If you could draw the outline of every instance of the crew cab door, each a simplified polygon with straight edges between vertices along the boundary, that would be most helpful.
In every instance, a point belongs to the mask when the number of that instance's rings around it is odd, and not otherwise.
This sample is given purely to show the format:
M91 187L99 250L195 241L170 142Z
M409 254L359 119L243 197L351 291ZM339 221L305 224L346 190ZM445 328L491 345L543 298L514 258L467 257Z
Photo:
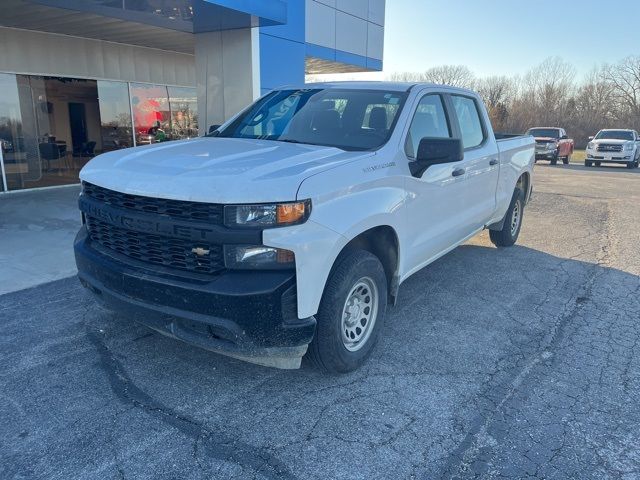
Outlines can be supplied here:
M465 186L464 161L432 165L421 174L416 176L408 174L406 182L406 200L405 207L406 245L403 271L409 274L417 270L463 238L467 229L464 222ZM447 102L443 94L426 92L420 96L412 108L413 112L409 124L404 133L402 148L406 162L415 162L419 144L422 138L455 138L453 126L447 107Z
M489 124L489 119L485 109L475 97L452 93L446 98L451 106L454 132L456 136L462 140L465 152L462 167L464 171L464 200L459 217L464 226L466 236L484 227L494 215L496 208L496 197L500 165L500 158L497 144Z

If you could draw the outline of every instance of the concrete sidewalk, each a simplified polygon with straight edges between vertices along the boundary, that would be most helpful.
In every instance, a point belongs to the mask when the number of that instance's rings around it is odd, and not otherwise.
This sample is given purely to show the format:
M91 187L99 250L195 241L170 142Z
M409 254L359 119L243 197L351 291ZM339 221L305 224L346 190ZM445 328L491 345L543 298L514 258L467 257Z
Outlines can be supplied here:
M77 200L80 187L75 185L67 187L37 191L19 192L0 195L0 295L55 280L74 275L76 271L73 249L73 240L80 226L80 214L77 207Z

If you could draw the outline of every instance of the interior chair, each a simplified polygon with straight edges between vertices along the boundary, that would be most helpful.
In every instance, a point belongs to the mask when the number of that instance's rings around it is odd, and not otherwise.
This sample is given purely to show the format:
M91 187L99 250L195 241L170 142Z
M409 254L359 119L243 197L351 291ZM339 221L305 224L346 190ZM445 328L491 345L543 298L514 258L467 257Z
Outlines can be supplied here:
M39 148L40 158L44 161L45 170L49 170L51 167L51 160L56 160L60 159L60 152L57 144L53 143L39 143Z

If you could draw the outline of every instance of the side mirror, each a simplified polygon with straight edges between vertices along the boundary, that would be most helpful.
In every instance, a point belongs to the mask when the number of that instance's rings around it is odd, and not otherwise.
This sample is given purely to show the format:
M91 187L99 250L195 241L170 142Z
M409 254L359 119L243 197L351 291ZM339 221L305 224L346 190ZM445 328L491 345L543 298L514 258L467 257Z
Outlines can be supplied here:
M211 135L215 133L221 125L217 124L218 125L214 124L209 127L208 134Z
M562 140L567 140L569 137L566 135L564 135L559 138Z
M588 139L588 141L590 141L594 140L594 136L589 136Z
M464 156L464 151L461 139L445 138L439 138L425 137L420 141L415 161L409 163L411 174L415 177L420 177L431 165L457 162L463 160Z

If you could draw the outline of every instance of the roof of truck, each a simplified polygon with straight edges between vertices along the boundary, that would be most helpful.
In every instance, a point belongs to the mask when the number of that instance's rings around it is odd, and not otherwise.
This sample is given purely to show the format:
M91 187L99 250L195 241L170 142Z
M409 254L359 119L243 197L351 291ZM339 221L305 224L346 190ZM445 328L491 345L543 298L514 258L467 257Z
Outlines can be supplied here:
M333 81L331 82L320 82L306 83L303 85L290 85L279 87L278 90L297 88L343 88L369 90L380 90L406 92L414 86L427 87L444 87L467 92L470 90L440 84L420 82L402 82L380 81Z

